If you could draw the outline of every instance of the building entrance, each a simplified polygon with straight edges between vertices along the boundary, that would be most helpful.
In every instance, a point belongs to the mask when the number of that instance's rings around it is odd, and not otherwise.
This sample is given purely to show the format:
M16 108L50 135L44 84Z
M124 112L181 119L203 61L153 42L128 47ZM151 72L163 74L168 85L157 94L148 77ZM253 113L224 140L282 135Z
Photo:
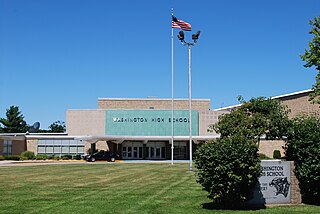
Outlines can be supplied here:
M166 151L165 142L148 142L146 148L146 159L165 159L166 157Z
M122 158L125 159L142 159L143 157L143 143L141 142L123 142L122 147Z

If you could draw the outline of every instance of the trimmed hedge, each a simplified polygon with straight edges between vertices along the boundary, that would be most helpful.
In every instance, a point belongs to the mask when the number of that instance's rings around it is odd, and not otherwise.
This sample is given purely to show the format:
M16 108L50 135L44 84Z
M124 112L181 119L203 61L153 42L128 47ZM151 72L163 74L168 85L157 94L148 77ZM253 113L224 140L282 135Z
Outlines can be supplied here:
M232 137L228 138L221 138L214 142L209 142L202 145L195 153L195 165L197 169L196 173L197 177L197 182L201 184L208 193L208 197L213 200L214 204L219 207L238 207L244 205L245 202L252 199L254 190L258 181L258 178L260 174L260 161L257 153L258 149L255 144L243 137Z

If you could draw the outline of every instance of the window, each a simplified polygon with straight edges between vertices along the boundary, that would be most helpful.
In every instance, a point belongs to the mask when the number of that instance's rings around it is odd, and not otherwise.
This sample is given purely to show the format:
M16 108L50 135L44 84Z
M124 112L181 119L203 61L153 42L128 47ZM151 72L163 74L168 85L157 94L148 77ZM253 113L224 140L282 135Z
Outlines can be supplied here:
M122 150L123 153L122 154L123 158L127 156L127 147L123 147Z
M127 157L130 158L132 157L132 147L128 147L128 150Z
M10 140L4 140L4 154L5 156L12 155L12 141Z
M137 148L138 147L133 147L133 157L136 158L137 158L138 153Z

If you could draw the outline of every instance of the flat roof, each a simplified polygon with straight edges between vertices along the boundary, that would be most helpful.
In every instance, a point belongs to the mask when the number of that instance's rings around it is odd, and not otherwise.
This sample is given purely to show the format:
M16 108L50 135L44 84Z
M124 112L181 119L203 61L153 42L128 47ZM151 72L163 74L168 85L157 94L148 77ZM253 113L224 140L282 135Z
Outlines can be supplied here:
M138 101L146 101L150 100L155 101L170 101L173 99L169 98L159 98L151 97L149 98L98 98L98 100L107 100L111 101L113 100L120 101L124 101L128 100L133 101L137 100ZM188 98L174 98L175 101L188 101ZM200 99L192 98L192 100L199 101L210 101L210 99L202 99L202 98Z
M167 141L171 142L172 138L172 136L125 136L105 135L97 136L99 135L95 136L79 136L74 139L76 139L83 140L91 143L95 143L98 141L115 141L119 143L121 143L124 141L131 141L129 140L136 141ZM216 139L220 137L220 135L215 135L211 136L192 136L192 140L197 141L203 141ZM174 136L174 141L189 141L189 136Z
M303 90L296 92L280 95L271 97L271 99L279 99L288 97L302 94L307 93L309 93L313 91L312 89L306 89L308 90ZM236 108L242 105L243 104L238 104L234 105L223 107L222 108L214 109L214 111L218 111L229 110L235 108Z

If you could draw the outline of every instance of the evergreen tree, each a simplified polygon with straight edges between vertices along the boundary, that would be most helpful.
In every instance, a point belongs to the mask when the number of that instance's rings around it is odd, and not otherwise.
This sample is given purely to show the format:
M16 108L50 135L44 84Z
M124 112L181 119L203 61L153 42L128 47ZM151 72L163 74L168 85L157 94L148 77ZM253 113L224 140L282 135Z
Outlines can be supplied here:
M6 118L0 118L0 122L2 125L2 132L7 133L24 133L28 131L28 126L24 118L23 114L19 111L19 107L17 106L10 106L10 107L6 112Z

